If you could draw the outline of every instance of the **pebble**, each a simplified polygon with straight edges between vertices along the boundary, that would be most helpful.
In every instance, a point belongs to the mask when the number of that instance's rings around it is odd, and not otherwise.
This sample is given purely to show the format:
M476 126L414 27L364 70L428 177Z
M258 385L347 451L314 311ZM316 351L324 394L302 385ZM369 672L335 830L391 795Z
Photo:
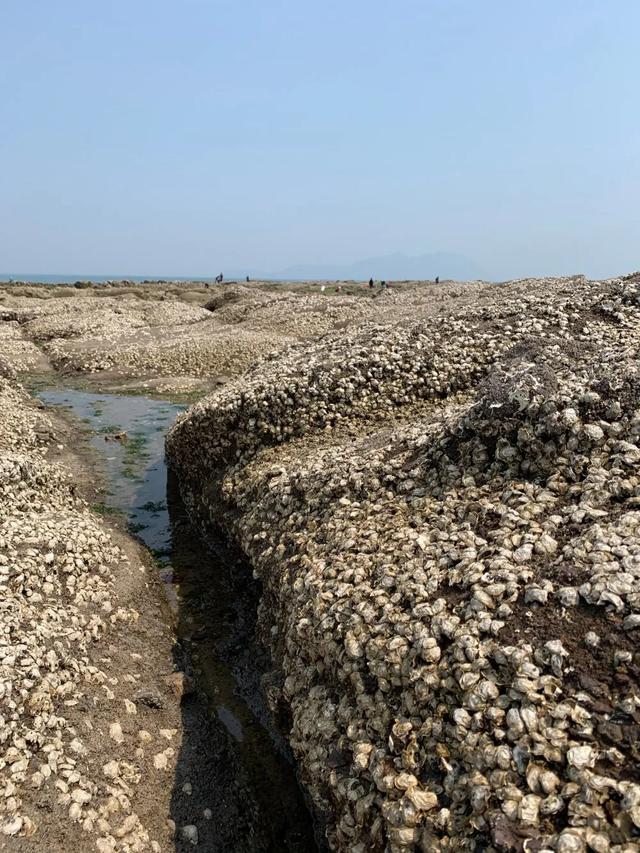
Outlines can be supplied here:
M109 726L109 737L113 740L118 744L124 743L124 737L121 726L119 722L115 722Z
M115 760L111 760L104 765L102 769L104 775L110 778L114 779L118 777L119 773L119 763Z
M198 844L199 836L197 827L192 824L190 825L186 825L181 828L181 835L184 840L195 846Z

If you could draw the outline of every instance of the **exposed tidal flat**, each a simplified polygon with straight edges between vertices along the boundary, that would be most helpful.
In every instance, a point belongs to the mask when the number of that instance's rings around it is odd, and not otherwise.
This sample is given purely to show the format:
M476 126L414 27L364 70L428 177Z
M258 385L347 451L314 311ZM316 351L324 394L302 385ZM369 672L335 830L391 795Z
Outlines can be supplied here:
M294 286L171 284L69 288L6 285L0 288L0 585L0 838L7 849L128 851L189 849L302 850L325 844L338 851L638 851L640 839L640 275L601 281L572 277L502 283L402 283L389 288ZM131 537L145 532L112 519L91 472L105 471L89 453L80 424L45 408L26 392L45 387L124 400L131 394L166 400L167 453L175 518L188 525L187 542L204 541L185 577L182 626L162 593L173 538L154 561ZM131 427L99 433L107 404L83 426L113 451L128 480L146 482L144 450ZM231 743L253 715L285 764L293 757L302 795L277 763L236 762ZM268 837L263 783L252 788L251 773L267 779L300 817ZM211 655L220 623L245 625L253 609L258 623L235 634L236 655ZM168 512L166 499L138 501L149 513ZM222 715L211 701L217 683L227 694ZM303 815L305 797L311 805L315 829ZM233 590L246 606L233 612Z

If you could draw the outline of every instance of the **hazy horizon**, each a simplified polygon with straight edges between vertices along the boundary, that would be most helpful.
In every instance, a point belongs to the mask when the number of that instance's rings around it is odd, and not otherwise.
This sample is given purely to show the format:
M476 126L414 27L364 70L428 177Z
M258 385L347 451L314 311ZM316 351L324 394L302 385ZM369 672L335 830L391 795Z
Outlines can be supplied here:
M629 0L523 4L461 0L331 3L313 7L287 0L275 4L190 0L177 6L164 0L94 6L72 0L51 4L39 0L3 9L3 49L0 55L3 131L0 141L0 269L27 275L109 275L181 277L210 276L224 270L270 273L299 268L350 268L367 259L391 256L459 256L493 280L536 275L583 273L596 279L639 268L640 117L635 106L640 67L635 42L640 23L640 5Z

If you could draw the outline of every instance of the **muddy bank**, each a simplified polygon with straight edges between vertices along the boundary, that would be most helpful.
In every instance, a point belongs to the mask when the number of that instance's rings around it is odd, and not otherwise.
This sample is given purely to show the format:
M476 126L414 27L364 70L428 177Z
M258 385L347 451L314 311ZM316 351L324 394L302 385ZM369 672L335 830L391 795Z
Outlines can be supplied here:
M71 849L154 850L173 849L173 830L167 822L171 805L171 778L182 735L180 703L174 689L173 639L153 567L141 548L90 510L95 484L73 448L79 436L57 419L49 418L14 382L0 379L0 584L2 588L0 660L0 773L3 795L0 799L0 845L2 849L59 851ZM158 696L158 707L151 707L141 699L148 690Z
M271 705L291 718L290 740L307 788L318 808L329 815L328 841L336 850L607 850L628 853L638 848L639 810L640 661L638 657L640 618L640 296L634 279L597 282L561 280L503 285L499 302L481 298L422 320L335 333L263 360L240 379L193 406L168 435L167 452L191 514L206 531L223 523L261 579L260 630L274 661Z
M48 409L27 396L14 379L0 379L0 581L3 597L0 618L5 645L0 650L1 727L0 778L5 795L0 800L0 849L133 851L172 850L305 851L316 850L313 825L297 783L288 748L271 726L262 701L258 667L264 654L254 636L255 590L238 569L235 556L219 547L215 554L205 551L191 529L175 489L167 490L163 453L164 432L180 407L154 400L68 391L39 392ZM148 551L127 535L127 529L146 544Z

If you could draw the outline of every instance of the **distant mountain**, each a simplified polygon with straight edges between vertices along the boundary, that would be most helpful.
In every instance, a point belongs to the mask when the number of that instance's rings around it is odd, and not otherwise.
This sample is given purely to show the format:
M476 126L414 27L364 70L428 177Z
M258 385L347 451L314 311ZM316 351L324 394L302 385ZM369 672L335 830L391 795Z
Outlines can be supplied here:
M438 252L416 256L409 256L399 253L370 258L344 265L306 264L291 266L279 272L276 277L290 279L344 279L367 280L371 277L378 280L433 279L437 276L442 280L448 279L465 280L484 278L484 272L474 261L461 254Z

